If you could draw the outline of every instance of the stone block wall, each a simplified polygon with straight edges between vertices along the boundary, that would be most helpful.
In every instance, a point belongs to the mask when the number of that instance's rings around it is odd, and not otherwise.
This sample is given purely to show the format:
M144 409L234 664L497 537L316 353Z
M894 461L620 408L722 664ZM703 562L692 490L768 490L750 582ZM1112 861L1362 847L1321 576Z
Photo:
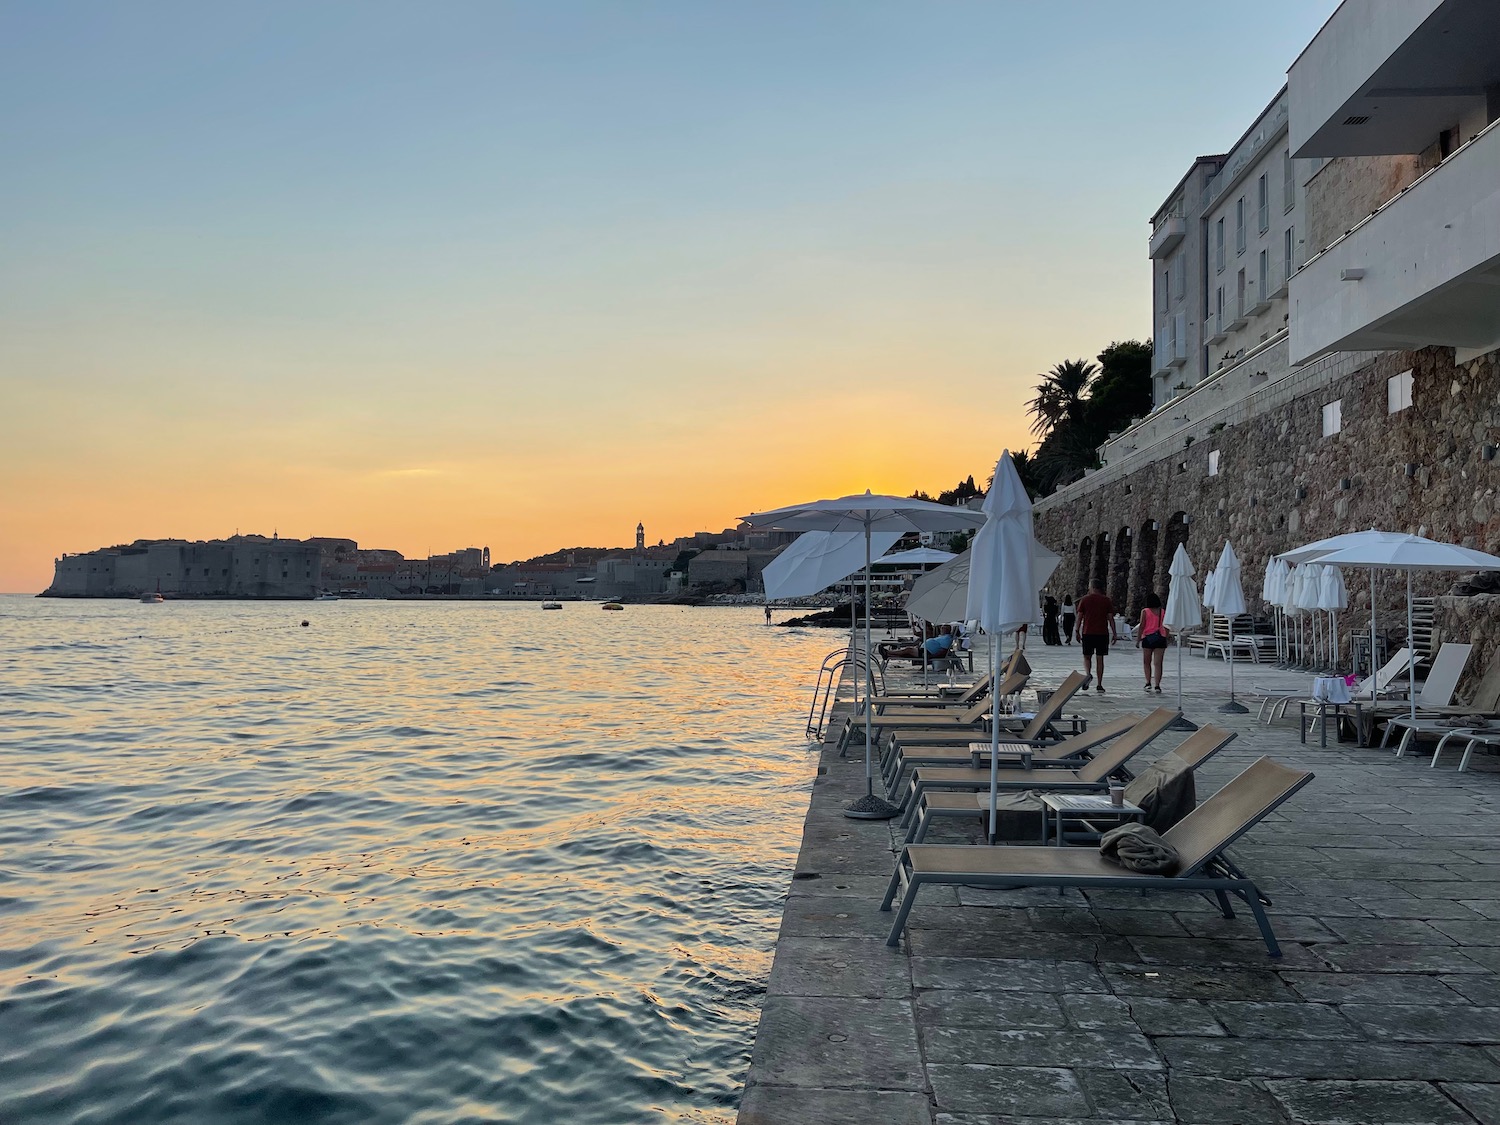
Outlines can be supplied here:
M1269 556L1328 535L1371 528L1415 532L1500 554L1500 456L1500 352L1457 366L1451 349L1430 347L1419 352L1387 352L1297 398L1278 402L1197 435L1189 435L1158 459L1092 488L1085 484L1037 504L1037 538L1064 558L1050 585L1054 594L1077 593L1097 579L1134 614L1150 590L1165 595L1169 562L1178 542L1186 542L1201 580L1229 538L1241 560L1246 595L1256 595ZM1476 666L1488 658L1500 636L1500 599L1480 598L1462 613L1443 609L1439 624L1450 641L1466 630L1476 638ZM1404 617L1404 581L1383 579L1377 606L1393 634ZM1395 414L1387 413L1387 379L1412 370L1412 406ZM1362 576L1348 575L1351 626L1369 618L1368 584ZM1458 575L1418 577L1417 596L1443 595ZM1342 431L1323 436L1323 407L1334 400L1341 403ZM1209 475L1210 453L1217 453L1217 475Z

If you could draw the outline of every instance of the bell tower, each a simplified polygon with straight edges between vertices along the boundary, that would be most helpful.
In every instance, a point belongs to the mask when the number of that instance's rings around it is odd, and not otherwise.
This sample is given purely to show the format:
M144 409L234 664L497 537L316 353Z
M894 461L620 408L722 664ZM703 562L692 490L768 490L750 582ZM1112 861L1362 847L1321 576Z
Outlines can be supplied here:
M645 548L645 532L643 522L638 522L636 530L636 537L635 548L638 553L643 553Z

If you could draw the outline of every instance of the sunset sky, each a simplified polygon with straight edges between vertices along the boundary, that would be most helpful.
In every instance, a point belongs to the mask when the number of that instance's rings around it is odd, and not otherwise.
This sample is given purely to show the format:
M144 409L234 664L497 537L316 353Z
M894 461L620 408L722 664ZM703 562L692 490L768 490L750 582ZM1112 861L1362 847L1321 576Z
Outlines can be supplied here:
M991 0L985 3L776 2L107 4L10 0L0 17L0 591L38 591L50 581L53 556L146 536L341 535L414 554L488 544L498 562L572 545L625 545L642 519L652 540L727 526L752 509L856 491L935 491L989 470L1002 447L1029 444L1021 406L1045 367L1151 331L1146 222L1196 154L1228 148L1271 97L1336 0L1266 0L1254 10L1193 0Z

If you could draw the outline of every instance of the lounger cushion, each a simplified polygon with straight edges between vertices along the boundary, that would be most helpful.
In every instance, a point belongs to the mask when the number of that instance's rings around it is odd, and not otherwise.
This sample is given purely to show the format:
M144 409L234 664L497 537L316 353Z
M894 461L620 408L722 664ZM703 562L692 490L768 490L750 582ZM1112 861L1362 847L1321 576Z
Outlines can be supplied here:
M1083 880L1094 878L1106 881L1116 881L1123 877L1137 877L1135 872L1124 872L1119 865L1105 859L1093 848L1059 848L1038 846L1010 849L968 845L938 845L919 844L907 846L906 852L914 875L950 875L956 877L971 875L1005 876L1013 873L1018 878L1059 876Z

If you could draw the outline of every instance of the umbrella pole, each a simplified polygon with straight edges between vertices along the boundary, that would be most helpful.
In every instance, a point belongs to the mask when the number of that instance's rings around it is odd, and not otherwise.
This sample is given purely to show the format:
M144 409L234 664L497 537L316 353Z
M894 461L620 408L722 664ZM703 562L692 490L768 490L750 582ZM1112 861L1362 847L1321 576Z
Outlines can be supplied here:
M1408 677L1410 712L1411 720L1416 720L1416 698L1414 672L1415 661L1413 615L1412 572L1408 568L1407 575L1407 647L1409 652L1408 661Z
M1168 725L1168 729L1184 731L1194 731L1198 729L1198 725L1187 719L1183 713L1183 658L1182 654L1183 640L1182 633L1178 630L1176 638L1177 660L1177 717Z
M865 796L854 801L844 807L844 816L857 819L889 819L899 812L900 808L873 794L872 698L873 694L873 671L871 665L871 563L871 522L868 515L864 521L866 562L865 567L865 662L866 694L865 719L865 771L867 791ZM919 652L925 658L925 648L919 646Z
M1376 570L1372 567L1369 572L1370 576L1371 620L1369 663L1368 673L1370 678L1372 702L1375 697L1376 654L1376 640L1377 636L1376 615Z
M998 799L999 700L995 693L1000 685L1000 670L1001 666L1000 647L997 643L992 643L991 738L990 785L987 839L990 844L995 843Z
M1235 663L1234 630L1235 615L1228 613L1229 631L1229 643L1227 654L1229 669L1230 700L1218 709L1222 713L1247 713L1248 708L1236 701L1234 687L1234 667Z

